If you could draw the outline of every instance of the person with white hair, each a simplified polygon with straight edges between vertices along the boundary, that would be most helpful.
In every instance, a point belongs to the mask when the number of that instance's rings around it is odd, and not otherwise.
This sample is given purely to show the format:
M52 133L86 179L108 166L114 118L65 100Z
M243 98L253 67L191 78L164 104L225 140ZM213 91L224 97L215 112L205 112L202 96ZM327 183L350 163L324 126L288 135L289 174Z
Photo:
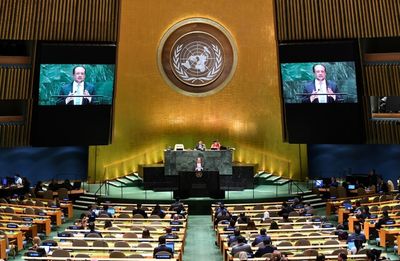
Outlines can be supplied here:
M266 211L263 213L262 222L264 222L269 219L270 219L270 215L268 211Z
M242 250L239 254L239 260L242 261L248 260L248 257L247 252L243 251Z

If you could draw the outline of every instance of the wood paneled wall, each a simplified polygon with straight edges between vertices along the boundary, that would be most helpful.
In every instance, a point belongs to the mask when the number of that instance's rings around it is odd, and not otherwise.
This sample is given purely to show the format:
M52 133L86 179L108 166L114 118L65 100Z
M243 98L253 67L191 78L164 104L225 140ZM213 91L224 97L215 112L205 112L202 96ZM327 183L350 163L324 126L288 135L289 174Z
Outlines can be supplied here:
M400 63L383 63L379 64L364 64L364 86L367 108L368 110L370 96L400 96ZM369 116L366 120L366 124L367 142L372 144L376 143L383 144L400 144L400 124L399 119L372 119Z
M23 0L8 0L6 1L0 1L0 38L5 39L28 40L49 40L72 41L100 41L117 42L118 25L119 0Z
M32 68L30 64L0 65L0 102L3 100L23 100L26 107L24 115L20 115L12 117L4 117L7 119L0 121L0 147L4 147L25 146L29 145L31 116L32 116Z
M364 66L365 84L365 90L368 96L400 96L400 63L389 63L385 64L367 64Z
M32 95L31 87L31 83L32 71L31 66L19 66L21 65L1 66L0 64L0 100L21 99L30 99Z
M22 122L14 123L12 122L8 124L4 123L0 124L0 147L11 147L28 146L30 141L30 131L31 127L30 125L32 114L32 99L25 100L27 110L25 115L22 116ZM13 117L16 118L21 118L19 117Z
M393 37L400 35L400 25L399 21L400 13L400 6L398 0L294 0L276 0L276 9L278 37L279 41L322 39L366 38L379 37Z

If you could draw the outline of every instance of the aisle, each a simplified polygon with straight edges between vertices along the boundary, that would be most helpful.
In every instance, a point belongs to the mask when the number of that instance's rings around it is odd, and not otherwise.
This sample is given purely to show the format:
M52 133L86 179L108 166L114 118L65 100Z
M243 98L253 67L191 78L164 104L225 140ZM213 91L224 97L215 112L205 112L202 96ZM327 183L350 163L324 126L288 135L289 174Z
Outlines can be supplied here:
M215 234L212 225L210 215L189 215L188 222L188 227L187 231L185 249L183 257L184 261L200 260L215 261L222 261L222 256L218 247L214 245L215 239Z

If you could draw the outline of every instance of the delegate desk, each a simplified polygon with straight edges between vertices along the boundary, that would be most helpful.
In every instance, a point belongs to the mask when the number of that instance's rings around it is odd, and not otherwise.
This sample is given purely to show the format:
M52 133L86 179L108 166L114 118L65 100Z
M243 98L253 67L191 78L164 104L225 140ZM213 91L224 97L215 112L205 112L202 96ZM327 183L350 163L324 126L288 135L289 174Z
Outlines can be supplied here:
M0 259L1 259L5 260L7 257L7 252L6 248L7 244L7 239L5 238L0 237Z
M181 172L194 172L196 165L196 160L199 156L202 160L203 171L206 172L218 171L219 174L224 175L232 175L232 150L218 150L220 151L212 150L201 151L195 150L165 150L164 154L165 170L165 175L177 175Z
M50 216L43 216L37 215L23 214L1 213L0 215L1 223L9 223L24 224L28 224L30 223L35 224L39 227L37 231L42 232L43 232L48 236L50 235L51 231L51 221ZM17 219L19 218L23 219L21 220Z
M389 244L391 246L395 244L394 240L392 237L396 236L400 234L400 224L394 224L392 225L383 225L381 229L379 230L380 246L386 249L386 248ZM393 241L390 240L391 242L387 242L390 241L387 239L393 239Z
M21 195L25 193L25 189L20 185L13 185L9 186L0 186L0 197L3 198L10 197L16 195Z

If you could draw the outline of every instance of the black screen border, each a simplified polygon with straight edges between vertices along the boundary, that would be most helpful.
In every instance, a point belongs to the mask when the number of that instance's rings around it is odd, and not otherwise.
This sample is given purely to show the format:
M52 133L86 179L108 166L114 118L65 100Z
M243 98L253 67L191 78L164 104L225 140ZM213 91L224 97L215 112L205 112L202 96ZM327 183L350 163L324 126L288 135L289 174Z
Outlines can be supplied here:
M363 121L363 84L359 45L357 40L334 40L332 41L312 41L290 42L281 42L278 47L279 53L279 74L280 90L283 114L283 118L284 140L294 144L342 144L365 143L365 125ZM283 86L281 68L281 64L286 63L296 63L319 62L333 62L354 61L356 71L357 103L314 104L305 104L285 103L283 92ZM351 122L351 129L343 126ZM313 124L307 127L307 122Z
M110 144L112 139L113 111L115 100L117 68L116 59L116 54L117 48L115 43L81 42L59 42L39 41L37 45L36 52L34 79L31 142L31 146L61 146L104 145ZM39 90L40 64L114 64L114 78L112 98L113 101L111 105L90 105L68 106L46 105L39 105Z

